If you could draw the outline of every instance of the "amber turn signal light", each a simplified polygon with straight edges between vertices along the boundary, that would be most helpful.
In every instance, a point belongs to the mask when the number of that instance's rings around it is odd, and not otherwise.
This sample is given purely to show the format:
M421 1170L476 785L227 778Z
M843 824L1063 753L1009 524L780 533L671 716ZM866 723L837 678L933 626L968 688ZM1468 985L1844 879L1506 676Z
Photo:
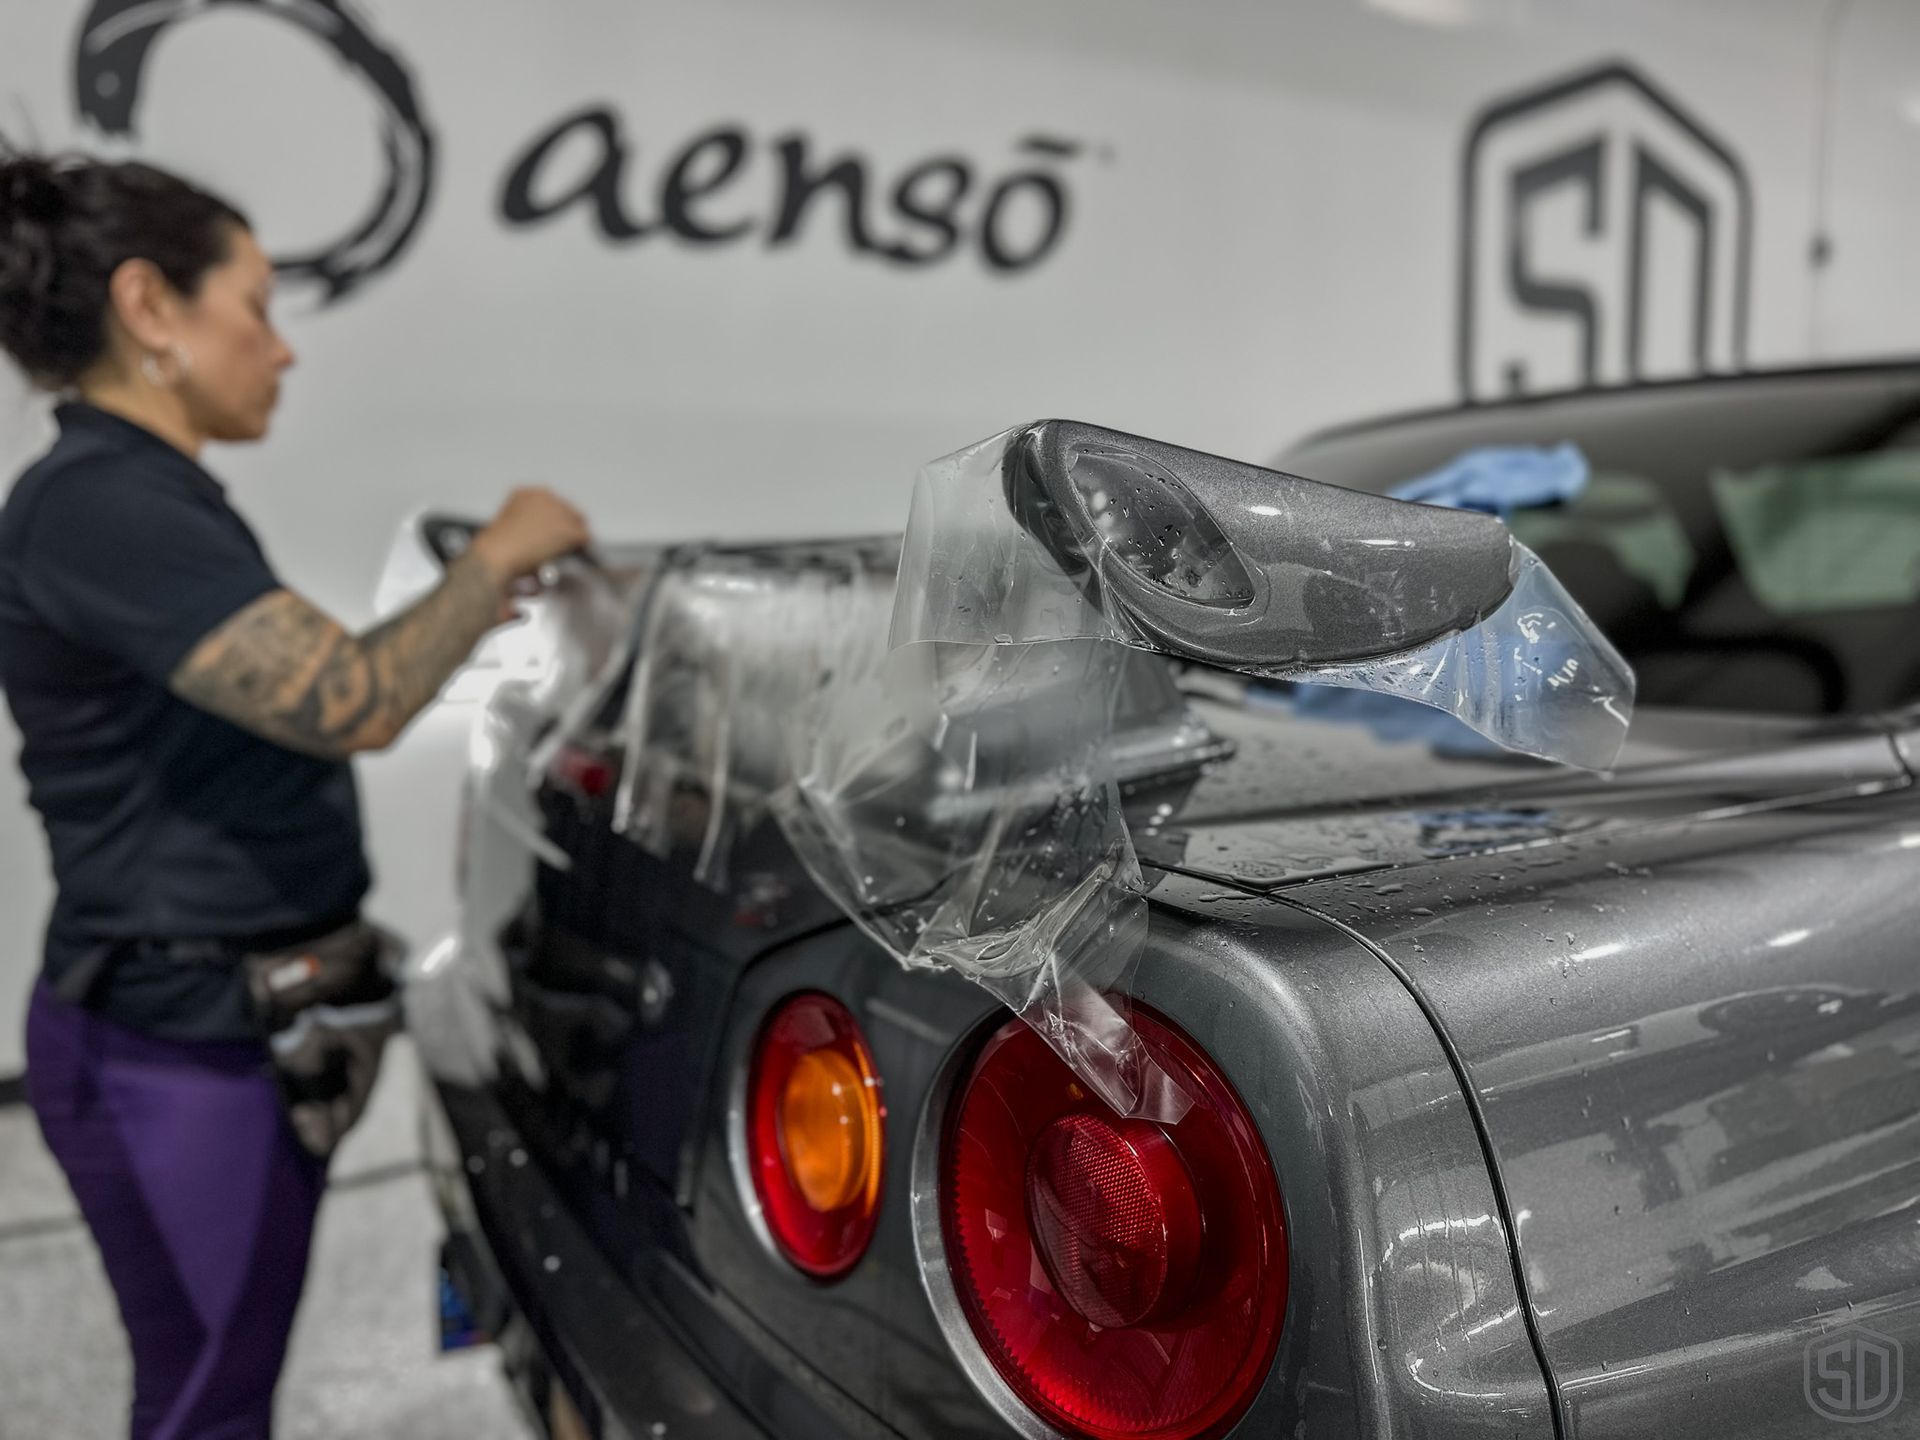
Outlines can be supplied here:
M750 1173L768 1232L781 1253L798 1268L818 1279L834 1279L850 1270L864 1252L875 1226L883 1176L885 1111L882 1086L869 1049L852 1013L828 995L810 992L790 997L764 1024L751 1063L746 1121Z

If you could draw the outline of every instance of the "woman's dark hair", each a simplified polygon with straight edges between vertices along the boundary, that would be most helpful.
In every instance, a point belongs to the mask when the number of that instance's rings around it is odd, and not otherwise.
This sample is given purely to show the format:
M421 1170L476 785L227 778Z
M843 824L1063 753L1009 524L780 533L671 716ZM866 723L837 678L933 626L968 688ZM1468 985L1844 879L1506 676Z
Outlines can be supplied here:
M107 163L76 156L47 157L0 149L0 344L35 383L54 390L71 385L101 358L108 344L109 279L127 259L147 259L185 296L195 295L206 272L229 257L233 228L251 229L243 215L230 204L166 171L136 162Z

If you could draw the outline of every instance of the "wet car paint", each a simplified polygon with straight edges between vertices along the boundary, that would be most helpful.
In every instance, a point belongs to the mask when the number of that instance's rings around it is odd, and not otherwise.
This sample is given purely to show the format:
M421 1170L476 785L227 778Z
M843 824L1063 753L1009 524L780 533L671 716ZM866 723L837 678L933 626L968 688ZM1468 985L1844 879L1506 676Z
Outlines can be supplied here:
M1151 940L1134 989L1208 1048L1255 1110L1285 1190L1298 1274L1281 1359L1243 1434L1310 1421L1312 1434L1626 1435L1705 1403L1756 1396L1749 1434L1807 1434L1796 1346L1852 1318L1901 1336L1913 1322L1912 1217L1872 1219L1917 1193L1897 1151L1876 1170L1821 1132L1833 1046L1873 1044L1879 1057L1854 1081L1873 1124L1899 1124L1920 1020L1899 986L1902 885L1903 842L1920 818L1892 739L1871 728L1651 716L1635 743L1641 766L1605 779L1523 763L1437 757L1424 744L1380 745L1362 730L1211 702L1198 711L1239 748L1233 761L1178 788L1134 795L1135 828L1154 888ZM968 1380L928 1306L909 1234L908 1156L938 1119L927 1107L942 1072L1000 1012L957 978L904 974L823 904L769 830L748 835L727 895L691 884L688 857L610 856L593 811L549 804L550 829L578 854L566 899L543 870L549 944L519 974L518 1015L573 939L590 933L603 999L629 1019L605 1058L629 1077L661 1030L723 1018L671 1165L646 1164L637 1108L565 1065L545 1065L539 1086L511 1067L494 1089L617 1266L686 1326L697 1321L810 1395L827 1433L1008 1434ZM873 1251L842 1287L807 1282L769 1252L729 1154L733 1088L759 1020L783 994L817 986L861 1013L889 1087L887 1198ZM698 935L688 963L720 988L695 1014L688 983L650 1024L632 979L667 946ZM1733 1123L1770 1143L1705 1147L1713 1183L1689 1190L1663 1155ZM1817 894L1843 890L1869 888L1801 944L1772 947ZM1322 849L1370 867L1347 876L1312 867ZM540 1054L583 1053L549 1034Z
M1254 1112L1285 1193L1294 1268L1290 1317L1278 1362L1240 1433L1291 1433L1304 1422L1313 1435L1524 1436L1550 1432L1550 1398L1521 1311L1507 1232L1465 1100L1427 1021L1393 974L1362 946L1308 915L1252 900L1229 916L1199 881L1169 874L1156 880L1151 938L1134 993L1177 1021L1222 1065ZM818 988L843 999L861 1018L886 1085L888 1161L879 1229L869 1254L842 1283L821 1286L779 1260L760 1228L737 1158L739 1087L718 1083L704 1111L696 1187L690 1199L688 1267L748 1346L799 1377L848 1435L864 1433L864 1416L903 1436L1007 1435L1009 1428L969 1383L929 1303L912 1242L911 1156L939 1134L941 1082L1004 1014L975 988L953 977L910 975L845 926L766 954L742 978L722 1043L719 1076L741 1078L760 1019L786 994ZM630 1257L622 1268L643 1274L663 1240L634 1207L600 1207L601 1242ZM584 1118L622 1149L612 1108Z
M819 900L769 825L745 836L727 895L692 884L687 850L661 861L610 835L593 805L549 791L544 802L549 835L575 858L566 873L544 865L515 944L505 1061L488 1094L563 1208L581 1218L615 1274L687 1336L726 1392L778 1434L1006 1435L1010 1428L969 1381L929 1300L912 1239L911 1156L940 1130L939 1085L1004 1015L983 992L955 977L906 973ZM1524 1436L1551 1432L1551 1398L1521 1310L1508 1233L1466 1101L1446 1054L1403 984L1365 947L1320 920L1258 899L1218 902L1213 881L1155 873L1150 939L1133 988L1211 1053L1253 1109L1285 1193L1294 1267L1290 1318L1278 1363L1240 1433L1291 1433L1304 1422L1314 1435ZM879 1232L869 1254L843 1283L824 1287L794 1272L766 1244L734 1156L739 1085L759 1022L782 996L813 987L835 994L859 1014L887 1085L889 1158ZM712 1030L712 1058L687 1051L691 1105L676 1143L665 1146L636 1086L650 1074L656 1100L682 1093L659 1064L663 1036ZM675 977L672 1000L649 1020L637 979L664 956ZM1138 786L1131 803L1140 827L1193 786L1192 782ZM570 1268L534 1283L570 1294L601 1279ZM478 865L499 835L472 845Z
M1251 831L1254 857L1301 849L1298 826L1366 825L1373 873L1307 878L1219 867L1209 877L1313 911L1375 948L1418 995L1467 1075L1513 1214L1528 1302L1563 1403L1564 1433L1585 1437L1683 1433L1802 1436L1825 1424L1803 1395L1804 1347L1829 1332L1860 1324L1911 1347L1920 1337L1920 999L1911 913L1920 801L1893 742L1872 727L1807 726L1798 742L1623 770L1610 779L1547 775L1472 801L1476 813L1528 814L1530 831L1471 856L1422 856L1420 821L1460 792L1433 789L1404 805L1356 799L1343 817L1249 814L1201 832L1244 864L1238 835ZM1660 740L1657 716L1641 744Z
M1197 706L1210 729L1236 746L1235 763L1204 776L1179 808L1150 817L1135 837L1143 862L1267 892L1320 878L1584 838L1618 837L1662 821L1855 793L1861 785L1881 786L1902 772L1882 731L1870 726L1649 710L1640 718L1616 769L1603 776L1509 756L1439 752L1425 743L1382 741L1360 726L1241 704L1236 695L1230 704Z

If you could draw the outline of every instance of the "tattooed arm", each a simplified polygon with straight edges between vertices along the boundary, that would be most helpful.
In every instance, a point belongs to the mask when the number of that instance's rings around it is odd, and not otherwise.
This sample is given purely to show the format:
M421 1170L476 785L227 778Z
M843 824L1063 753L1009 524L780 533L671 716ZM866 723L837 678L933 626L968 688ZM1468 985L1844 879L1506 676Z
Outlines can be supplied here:
M509 616L508 587L513 579L585 543L587 530L575 511L544 491L518 491L495 522L477 536L471 549L450 566L442 583L412 608L357 637L294 592L277 589L247 606L200 641L170 677L170 687L181 698L289 749L331 759L388 747L436 695L486 632Z

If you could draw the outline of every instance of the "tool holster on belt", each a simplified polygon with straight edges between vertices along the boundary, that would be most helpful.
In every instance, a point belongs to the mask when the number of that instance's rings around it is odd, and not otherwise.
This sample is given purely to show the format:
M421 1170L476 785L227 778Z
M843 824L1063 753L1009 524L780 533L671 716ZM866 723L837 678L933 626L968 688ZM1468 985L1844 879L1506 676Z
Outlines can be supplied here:
M267 1037L289 1118L304 1148L325 1158L363 1113L377 1075L386 1042L402 1028L402 1013L395 981L405 946L396 934L358 918L343 927L297 945L242 955L245 981L255 1013Z

